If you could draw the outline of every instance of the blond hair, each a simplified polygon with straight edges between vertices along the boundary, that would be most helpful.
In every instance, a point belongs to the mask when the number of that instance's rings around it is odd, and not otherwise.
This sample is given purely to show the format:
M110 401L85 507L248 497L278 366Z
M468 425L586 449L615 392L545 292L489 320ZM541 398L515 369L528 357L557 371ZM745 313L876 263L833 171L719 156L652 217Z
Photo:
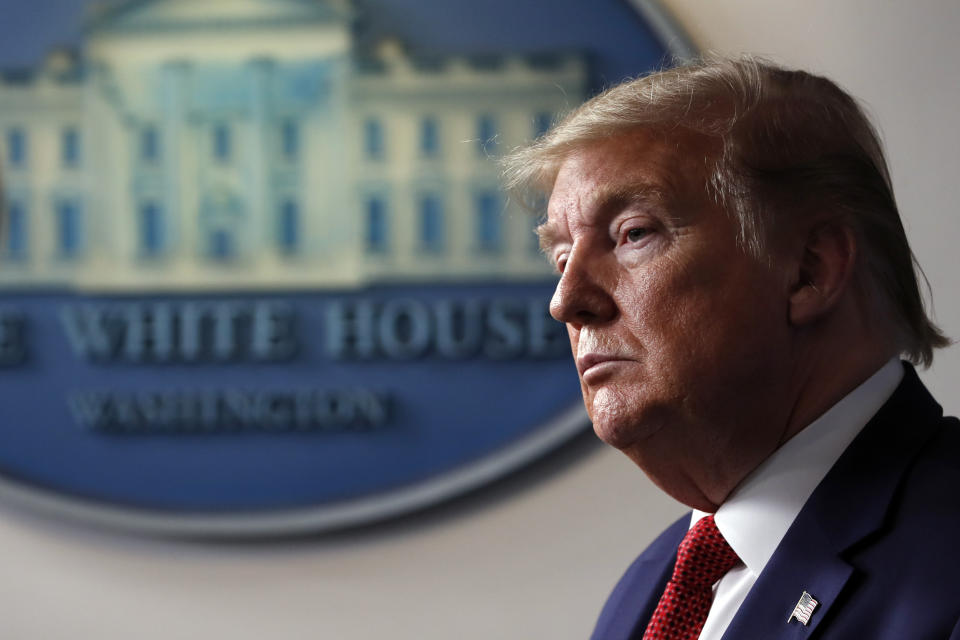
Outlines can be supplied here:
M503 162L507 187L515 193L550 190L561 164L573 151L633 129L694 134L715 141L719 150L708 161L707 194L739 222L739 240L744 250L759 259L771 260L771 242L791 218L828 211L854 230L859 246L856 282L861 291L890 322L891 332L903 354L916 364L930 365L934 350L950 342L927 315L917 279L924 277L909 247L893 195L892 185L879 137L856 100L830 80L806 72L786 69L756 57L735 59L709 57L632 80L603 92L576 109L540 139L508 156Z

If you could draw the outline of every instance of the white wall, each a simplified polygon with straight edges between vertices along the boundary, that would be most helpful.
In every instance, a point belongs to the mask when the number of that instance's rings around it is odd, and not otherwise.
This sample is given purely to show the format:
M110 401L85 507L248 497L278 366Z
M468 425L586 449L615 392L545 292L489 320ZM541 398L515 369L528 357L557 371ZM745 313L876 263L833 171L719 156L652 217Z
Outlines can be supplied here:
M396 524L319 539L284 543L230 546L137 539L97 532L5 508L0 509L0 638L136 638L344 638L572 639L586 637L605 595L629 560L682 508L658 494L628 461L583 439L564 454L476 496ZM748 50L830 75L869 104L887 140L898 195L910 239L933 285L938 319L947 332L960 337L960 312L954 266L960 223L953 209L960 200L960 129L953 119L960 100L960 4L953 0L899 2L884 0L666 0L700 46L729 52ZM941 353L935 367L923 376L952 413L960 412L960 403L952 392L960 375L960 347Z
M669 0L664 3L701 48L728 53L747 51L767 55L777 61L828 75L865 103L884 137L898 203L911 244L932 285L936 318L947 334L960 339L960 300L958 296L957 245L960 240L960 126L957 121L960 96L960 3L955 0L917 0L910 2L883 0ZM948 411L956 415L960 410L955 391L960 374L960 347L940 352L931 370L922 376Z

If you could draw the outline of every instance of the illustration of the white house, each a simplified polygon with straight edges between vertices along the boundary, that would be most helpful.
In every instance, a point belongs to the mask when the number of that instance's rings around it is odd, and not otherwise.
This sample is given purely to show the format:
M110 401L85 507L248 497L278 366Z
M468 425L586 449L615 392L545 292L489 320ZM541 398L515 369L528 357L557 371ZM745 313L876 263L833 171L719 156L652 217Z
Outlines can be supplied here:
M531 214L508 202L500 187L495 156L540 134L555 116L583 100L589 78L582 54L421 57L393 37L359 45L354 29L359 8L349 0L133 0L90 14L79 52L54 51L38 69L0 75L0 150L6 221L0 253L0 287L67 287L96 291L171 291L200 289L352 287L381 282L492 278L521 280L542 277L548 269L536 250Z

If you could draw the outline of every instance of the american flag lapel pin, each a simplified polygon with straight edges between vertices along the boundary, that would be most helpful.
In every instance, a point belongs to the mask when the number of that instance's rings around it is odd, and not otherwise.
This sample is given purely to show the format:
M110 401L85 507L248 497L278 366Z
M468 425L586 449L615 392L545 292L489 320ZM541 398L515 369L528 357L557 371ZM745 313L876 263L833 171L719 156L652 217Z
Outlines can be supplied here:
M819 604L819 602L811 596L808 592L804 591L793 611L786 622L790 623L794 618L805 626L809 623L812 614Z

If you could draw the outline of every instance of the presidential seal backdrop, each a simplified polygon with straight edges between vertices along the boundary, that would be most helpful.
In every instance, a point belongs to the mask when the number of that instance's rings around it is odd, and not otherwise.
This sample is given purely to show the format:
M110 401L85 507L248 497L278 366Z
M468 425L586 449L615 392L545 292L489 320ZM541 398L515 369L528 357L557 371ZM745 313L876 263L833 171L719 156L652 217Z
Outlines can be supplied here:
M0 125L4 213L0 268L0 492L6 499L131 530L168 534L244 536L310 532L367 523L428 506L484 484L544 455L587 427L563 329L546 312L554 282L532 232L537 217L508 199L500 187L497 156L543 133L553 120L606 85L691 52L685 40L652 2L545 0L434 3L423 0L143 0L83 5L48 0L12 8L0 34Z

